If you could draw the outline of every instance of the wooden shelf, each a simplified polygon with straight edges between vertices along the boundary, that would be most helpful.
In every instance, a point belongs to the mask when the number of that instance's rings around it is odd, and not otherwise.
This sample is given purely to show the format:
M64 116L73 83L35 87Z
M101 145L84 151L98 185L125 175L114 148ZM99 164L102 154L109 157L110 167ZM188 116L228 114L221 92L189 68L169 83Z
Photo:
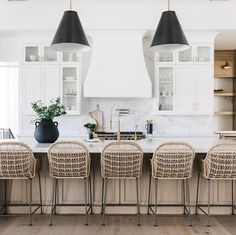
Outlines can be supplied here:
M235 77L217 77L216 75L215 79L235 79Z
M214 115L224 115L225 116L230 115L228 116L232 115L235 115L236 113L236 112L228 111L223 111L219 112L214 112Z
M214 96L225 97L232 97L236 96L236 93L230 92L214 92Z

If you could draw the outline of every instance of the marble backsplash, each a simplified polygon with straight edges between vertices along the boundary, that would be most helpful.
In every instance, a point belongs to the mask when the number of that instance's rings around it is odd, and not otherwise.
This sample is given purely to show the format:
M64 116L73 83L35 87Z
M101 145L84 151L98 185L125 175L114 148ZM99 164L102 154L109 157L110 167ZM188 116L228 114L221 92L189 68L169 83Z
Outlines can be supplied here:
M96 110L96 105L99 104L100 108L104 113L104 123L103 127L104 131L110 131L109 123L111 114L111 108L114 104L122 108L126 108L130 110L129 114L121 116L121 131L134 131L136 123L138 126L138 130L141 131L146 132L145 128L146 120L149 119L153 120L154 124L154 131L153 136L168 137L213 137L213 116L160 116L154 114L155 106L155 98L140 98L126 99L84 98L82 100L82 108L80 116L62 116L57 119L61 136L80 136L87 137L87 130L83 126L89 116L88 113L92 111ZM23 121L23 136L33 136L34 125L30 122L32 115ZM113 118L114 122L112 131L116 131L117 125L116 121L117 119L115 112Z

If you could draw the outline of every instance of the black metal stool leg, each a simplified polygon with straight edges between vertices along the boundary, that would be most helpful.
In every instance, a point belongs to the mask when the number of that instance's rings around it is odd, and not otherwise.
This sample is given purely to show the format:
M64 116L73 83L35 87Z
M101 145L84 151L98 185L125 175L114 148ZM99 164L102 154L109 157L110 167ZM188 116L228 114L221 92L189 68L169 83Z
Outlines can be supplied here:
M101 214L103 214L103 208L104 194L104 186L105 180L106 179L102 178L102 198L101 202L102 200L101 207Z
M85 191L85 208L86 216L85 225L88 225L88 188L87 190L88 186L88 179L86 178L84 179Z
M104 181L104 185L103 200L103 216L102 225L105 225L105 213L106 199L107 184L107 180L105 177Z
M151 190L152 174L150 172L149 182L148 195L148 209L147 213L149 216L150 212L149 214L150 208L150 204Z
M158 194L157 196L158 192L158 180L156 177L155 182L155 222L154 226L157 226L157 198Z
M231 206L232 209L231 214L234 215L235 215L234 210L234 182L232 179L231 184L231 193L232 207Z
M5 179L4 182L4 189L5 187L4 191L5 189L4 194L4 213L6 216L7 212L7 189L8 191L7 184L7 179Z
M93 214L93 204L92 206L93 202L92 190L91 177L92 176L89 176L89 188L90 202L90 206L91 214Z
M208 221L207 226L210 227L210 203L211 189L211 181L212 180L208 179Z
M43 214L42 200L42 192L41 183L41 179L40 172L38 172L39 187L40 200L40 204L41 214Z
M52 198L51 209L50 220L50 224L48 225L52 226L52 221L53 217L54 207L55 193L56 183L56 179L53 179L52 194Z
M199 193L200 179L200 172L198 172L197 183L197 187L196 200L195 211L195 215L199 214L198 213L198 207Z
M54 198L55 196L54 201L54 214L58 213L57 212L58 197L58 179L55 179L55 187Z
M29 226L32 226L32 178L30 178L29 181Z
M136 180L136 186L137 200L137 226L138 226L142 225L140 223L140 212L139 197L139 181L137 177Z
M189 226L192 226L191 221L191 207L190 202L191 204L190 200L190 196L189 183L189 179L187 179L185 180L186 186L186 192L188 204L188 219L189 221L188 222Z
M186 215L186 209L185 211L186 207L186 203L185 205L186 201L186 193L185 180L182 180L182 190L183 204L183 214Z

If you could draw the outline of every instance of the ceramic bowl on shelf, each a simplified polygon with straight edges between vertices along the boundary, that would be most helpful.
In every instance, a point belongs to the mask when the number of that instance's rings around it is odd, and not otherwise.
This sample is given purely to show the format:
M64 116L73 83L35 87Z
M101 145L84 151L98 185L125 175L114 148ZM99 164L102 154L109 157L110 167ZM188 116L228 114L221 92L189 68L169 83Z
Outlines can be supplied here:
M29 60L32 61L38 61L38 56L36 55L29 55Z

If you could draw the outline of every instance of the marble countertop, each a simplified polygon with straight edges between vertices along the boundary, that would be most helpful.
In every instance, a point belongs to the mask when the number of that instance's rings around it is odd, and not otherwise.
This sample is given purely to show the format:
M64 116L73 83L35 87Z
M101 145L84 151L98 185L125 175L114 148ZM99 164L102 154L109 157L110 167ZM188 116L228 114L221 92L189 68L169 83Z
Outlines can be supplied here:
M207 153L210 148L215 145L219 143L225 142L229 142L231 140L222 140L215 138L176 138L170 137L172 138L149 138L137 141L137 142L142 148L144 153L153 153L157 146L165 142L176 142L182 141L186 142L190 144L194 147L196 153ZM85 139L77 138L61 138L58 140L75 140L80 141L86 145L91 153L101 153L101 152L105 145L106 145L112 141L87 142ZM21 141L29 145L32 149L34 153L45 153L47 152L50 145L51 144L47 144L37 143L35 139L31 138L20 138L15 140ZM236 140L235 143L236 145Z

